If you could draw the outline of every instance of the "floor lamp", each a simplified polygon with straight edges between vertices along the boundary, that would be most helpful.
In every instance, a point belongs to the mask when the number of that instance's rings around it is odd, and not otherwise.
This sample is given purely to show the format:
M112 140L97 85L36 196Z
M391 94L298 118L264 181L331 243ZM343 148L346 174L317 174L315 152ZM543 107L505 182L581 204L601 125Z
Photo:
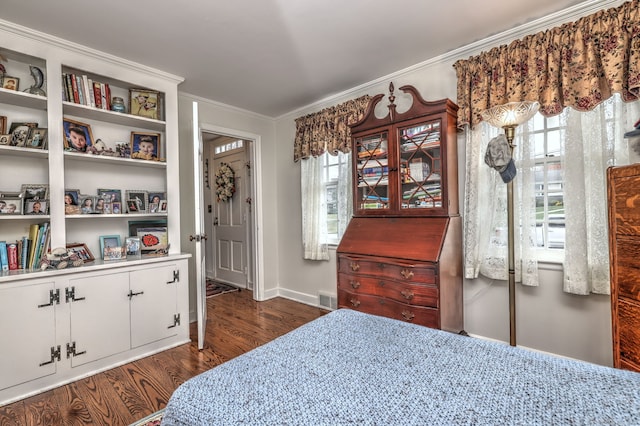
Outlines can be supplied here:
M510 152L512 155L514 146L513 141L516 127L532 118L539 109L539 102L523 101L525 102L513 102L493 107L481 113L483 120L493 126L504 129ZM513 183L512 179L507 182L508 248L508 271L509 305L510 331L510 346L516 346L516 327L515 304L515 264L514 227Z

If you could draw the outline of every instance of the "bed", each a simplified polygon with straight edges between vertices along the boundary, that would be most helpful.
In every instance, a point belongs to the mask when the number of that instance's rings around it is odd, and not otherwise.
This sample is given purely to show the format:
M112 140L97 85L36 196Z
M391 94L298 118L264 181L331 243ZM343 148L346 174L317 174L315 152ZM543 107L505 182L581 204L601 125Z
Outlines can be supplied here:
M162 425L398 425L486 425L490 424L529 425L625 425L640 424L640 374L552 356L481 339L459 335L347 309L339 309L302 326L279 338L197 376L180 385L168 402Z

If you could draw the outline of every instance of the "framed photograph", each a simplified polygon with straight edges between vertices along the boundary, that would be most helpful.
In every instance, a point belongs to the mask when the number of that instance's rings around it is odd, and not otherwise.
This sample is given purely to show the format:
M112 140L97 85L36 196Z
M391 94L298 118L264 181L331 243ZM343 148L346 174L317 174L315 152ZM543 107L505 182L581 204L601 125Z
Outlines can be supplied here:
M137 235L141 243L141 251L143 254L159 250L164 250L168 248L168 236L167 227L146 227L137 229Z
M149 192L148 195L148 200L149 204L154 203L159 204L161 200L166 199L166 193L164 192Z
M69 215L72 214L80 214L80 193L78 189L65 189L65 194L64 198L65 206L65 214Z
M7 117L5 116L0 116L0 134L3 135L7 133Z
M121 190L117 189L100 189L100 187L97 191L99 196L112 203L115 202L122 203Z
M119 202L112 202L111 205L111 210L112 214L122 214L122 204Z
M10 134L0 134L0 145L10 145L12 140L12 135Z
M46 148L47 136L47 128L35 128L31 130L25 147L37 149L42 149Z
M107 201L105 201L103 207L103 214L112 214L112 203Z
M156 220L139 220L129 221L128 224L129 232L129 236L134 237L138 237L138 230L144 228L157 228L155 227L163 228L167 228L167 219L158 219Z
M84 262L87 263L95 260L94 256L90 251L86 244L82 243L68 243L66 246L67 249L77 253Z
M158 109L159 97L159 92L142 89L130 89L129 93L130 97L130 114L155 119L159 119Z
M49 203L47 199L24 199L24 210L25 214L30 215L46 215L48 211L48 205Z
M165 199L161 200L159 206L158 213L167 213L168 211L168 207L167 200L163 200Z
M26 199L49 199L49 184L22 184L21 189L22 197Z
M128 211L135 213L146 213L148 208L148 192L144 190L127 190L125 194L127 202Z
M19 78L5 75L2 79L2 88L8 90L12 90L17 91L19 88Z
M63 118L63 126L64 146L66 150L78 152L86 152L87 148L88 147L93 145L93 137L90 125L88 124L66 118Z
M23 199L19 197L4 197L0 199L0 214L7 215L22 215L23 211L22 206L23 208Z
M118 259L121 258L121 241L119 235L108 235L99 237L100 243L100 247L102 255L104 260L112 260L117 252L119 255Z
M80 214L94 214L95 212L96 196L90 195L80 195Z
M106 204L110 204L105 198L98 196L95 199L94 213L99 214L105 214L105 206ZM108 207L109 214L111 210L111 206Z
M140 238L136 237L126 237L125 242L125 252L127 257L135 257L141 255L141 245Z
M31 135L32 130L38 127L37 123L21 123L12 123L9 133L10 133L12 138L10 144L14 146L25 147Z
M160 133L131 132L130 144L131 158L149 160L157 160L160 158L161 142L161 137Z

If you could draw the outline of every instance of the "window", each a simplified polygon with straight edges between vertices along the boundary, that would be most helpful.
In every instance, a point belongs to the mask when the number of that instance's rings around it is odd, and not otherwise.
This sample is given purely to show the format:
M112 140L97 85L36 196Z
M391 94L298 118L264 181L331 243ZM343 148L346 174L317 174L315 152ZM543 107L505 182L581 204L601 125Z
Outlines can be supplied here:
M215 149L215 154L219 154L236 149L241 148L242 148L243 144L243 140L234 140L236 141L229 142L223 145L216 146Z
M559 116L546 118L537 113L533 120L533 129L532 134L535 140L534 152L535 158L535 168L534 172L535 180L536 215L536 245L540 248L553 250L564 249L565 243L565 224L564 191L562 165L564 152L562 142L565 138L566 126L561 126Z
M349 213L344 211L343 203L339 203L339 190L338 186L341 168L343 171L350 159L350 155L343 154L335 156L326 153L322 155L323 165L323 180L325 187L326 213L326 242L331 245L338 245L344 231L340 225L341 219Z

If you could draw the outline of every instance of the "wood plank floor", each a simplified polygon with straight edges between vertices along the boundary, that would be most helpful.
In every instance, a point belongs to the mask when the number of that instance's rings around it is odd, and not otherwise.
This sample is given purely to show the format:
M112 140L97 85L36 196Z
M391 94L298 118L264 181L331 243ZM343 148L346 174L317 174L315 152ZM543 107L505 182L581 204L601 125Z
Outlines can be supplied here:
M224 294L207 299L208 320L205 347L201 352L197 348L196 324L191 324L190 330L192 342L63 386L0 408L0 425L128 425L166 406L173 391L183 382L196 375L263 344L328 312L327 311L282 298L276 298L262 302L254 302L250 291L243 291Z

